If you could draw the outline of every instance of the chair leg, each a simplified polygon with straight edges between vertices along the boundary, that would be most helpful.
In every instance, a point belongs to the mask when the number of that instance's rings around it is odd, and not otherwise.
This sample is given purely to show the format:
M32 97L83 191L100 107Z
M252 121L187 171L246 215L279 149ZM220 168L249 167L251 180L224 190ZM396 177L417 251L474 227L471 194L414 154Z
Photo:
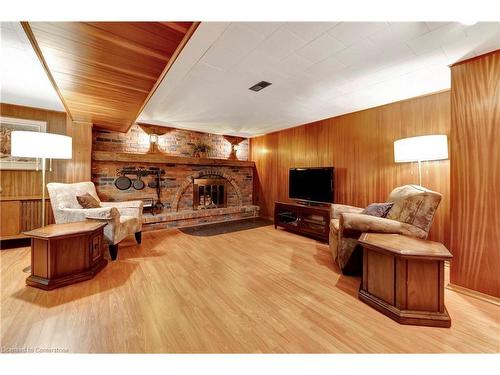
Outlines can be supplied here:
M118 251L118 244L110 244L109 246L109 250L110 256L112 260L116 260L117 259Z
M135 235L136 242L139 244L141 244L142 240L142 231L138 231L140 232L136 232Z

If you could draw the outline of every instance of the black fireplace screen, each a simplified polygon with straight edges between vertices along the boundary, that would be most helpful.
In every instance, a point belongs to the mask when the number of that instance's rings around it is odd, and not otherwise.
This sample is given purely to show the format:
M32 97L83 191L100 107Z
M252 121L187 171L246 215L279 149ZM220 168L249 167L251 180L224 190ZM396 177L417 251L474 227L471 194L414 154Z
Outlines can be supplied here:
M225 207L227 206L227 188L225 179L219 178L208 178L204 179L195 179L193 189L193 209L197 210L202 209L209 209Z

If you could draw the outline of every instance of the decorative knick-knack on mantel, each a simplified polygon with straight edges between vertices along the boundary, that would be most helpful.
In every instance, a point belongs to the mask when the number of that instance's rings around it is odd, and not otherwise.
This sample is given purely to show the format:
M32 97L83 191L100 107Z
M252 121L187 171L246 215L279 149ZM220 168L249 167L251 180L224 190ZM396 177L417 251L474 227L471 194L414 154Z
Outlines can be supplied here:
M212 150L212 146L211 145L207 143L202 141L198 141L197 143L193 144L193 156L195 157L204 158L208 158L209 156L210 151Z

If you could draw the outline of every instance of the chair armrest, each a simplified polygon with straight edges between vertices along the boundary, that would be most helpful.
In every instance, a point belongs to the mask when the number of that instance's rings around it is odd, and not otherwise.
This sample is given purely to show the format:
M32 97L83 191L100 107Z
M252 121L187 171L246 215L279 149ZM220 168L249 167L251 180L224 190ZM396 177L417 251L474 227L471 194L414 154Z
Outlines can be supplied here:
M113 202L101 202L101 207L112 207L117 209L121 215L128 216L141 217L143 209L143 201L139 200L133 200L135 201Z
M104 207L110 207L123 208L121 207L130 208L142 208L143 206L143 201L141 200L134 200L132 201L112 202L101 202L101 206Z
M101 207L99 208L84 209L70 208L65 208L61 210L65 217L65 222L85 221L86 219L99 220L107 220L112 221L119 220L120 215L119 211L115 208L111 207Z
M363 211L363 208L361 208L353 206L338 204L332 204L331 207L331 219L339 219L341 214L344 213L359 213Z
M404 223L394 220L368 215L356 213L342 213L340 219L340 228L348 230L353 230L363 232L372 232L385 233L400 234L420 238L426 238L427 232L417 227L410 224Z

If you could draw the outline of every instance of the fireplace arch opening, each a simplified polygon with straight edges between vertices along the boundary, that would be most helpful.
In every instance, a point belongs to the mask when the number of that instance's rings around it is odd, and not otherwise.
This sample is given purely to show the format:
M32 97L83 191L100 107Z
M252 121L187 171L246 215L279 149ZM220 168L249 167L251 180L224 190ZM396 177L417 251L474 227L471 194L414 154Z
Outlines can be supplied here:
M228 196L229 191L233 189L236 200L236 206L242 206L242 195L239 186L233 178L220 170L201 170L187 177L179 187L176 192L172 201L172 211L179 211L180 201L185 191L192 188L193 192L193 210L228 207L230 200ZM205 198L200 204L200 196ZM222 190L219 186L223 186ZM203 188L200 190L200 185Z
M209 209L222 208L227 207L227 195L228 185L226 179L219 176L205 176L202 178L193 179L193 210Z

